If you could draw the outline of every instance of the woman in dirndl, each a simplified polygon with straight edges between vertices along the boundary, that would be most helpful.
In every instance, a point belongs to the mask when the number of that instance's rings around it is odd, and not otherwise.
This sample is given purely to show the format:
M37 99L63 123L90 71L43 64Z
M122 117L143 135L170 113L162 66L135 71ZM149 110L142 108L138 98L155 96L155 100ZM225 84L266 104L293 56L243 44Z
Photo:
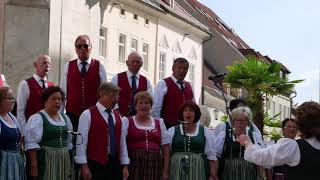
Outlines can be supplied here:
M73 179L73 169L70 155L68 150L72 149L72 136L66 131L72 131L72 125L69 118L64 114L59 112L64 99L64 93L59 87L53 86L43 90L41 97L41 99L44 104L45 108L39 112L31 116L28 121L26 126L25 133L26 149L28 150L28 154L30 161L30 168L29 173L32 178L42 180L68 180Z
M262 138L260 134L256 132L250 122L251 116L251 110L247 107L239 107L232 110L231 113L231 120L218 126L214 131L215 137L216 138L215 145L215 151L220 159L219 160L219 170L218 172L219 180L258 180L260 177L257 165L248 161L244 160L244 146L242 146L236 141L238 137L242 134L247 134L252 140L256 145L264 146Z
M138 93L134 96L134 100L135 106L137 113L135 116L124 118L122 125L122 138L121 142L122 146L121 157L121 164L124 165L124 177L128 177L129 180L160 180L162 177L162 164L163 160L161 150L164 140L166 136L166 128L164 123L162 119L156 119L150 116L150 112L153 102L151 95L147 91L143 91Z
M169 177L170 180L213 180L217 178L216 167L217 169L216 161L216 157L212 147L213 137L209 131L211 131L206 127L200 125L199 121L201 114L199 106L192 101L187 101L179 108L179 119L181 120L181 124L168 129L168 133L167 144L164 148L169 148L171 145L171 154L170 161L165 161L164 168L164 177Z
M12 90L8 87L1 87L0 90L0 180L26 180L24 161L23 155L20 152L20 141L21 135L18 123L15 117L10 112L13 108L15 101Z

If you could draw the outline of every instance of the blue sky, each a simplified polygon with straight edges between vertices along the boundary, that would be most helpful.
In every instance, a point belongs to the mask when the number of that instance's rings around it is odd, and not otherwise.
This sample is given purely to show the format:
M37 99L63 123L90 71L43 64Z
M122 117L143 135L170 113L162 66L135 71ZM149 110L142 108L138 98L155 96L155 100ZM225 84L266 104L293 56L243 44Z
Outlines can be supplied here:
M305 79L304 82L296 86L297 96L293 101L300 103L310 100L319 101L319 92L320 46L320 13L319 9L320 5L320 0L239 0L198 0L209 7L235 31L247 44L260 53L283 63L291 72L288 79Z

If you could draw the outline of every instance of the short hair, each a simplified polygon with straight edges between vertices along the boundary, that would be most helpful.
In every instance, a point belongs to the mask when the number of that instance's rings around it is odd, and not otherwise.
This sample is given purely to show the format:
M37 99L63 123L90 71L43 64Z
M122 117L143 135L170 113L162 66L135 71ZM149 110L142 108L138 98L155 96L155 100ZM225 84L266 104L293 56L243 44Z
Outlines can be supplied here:
M137 102L142 99L145 99L149 101L152 107L153 103L153 99L151 95L146 91L140 91L142 92L138 92L134 97L134 104L137 105Z
M231 117L232 121L233 121L245 118L249 121L251 120L252 115L251 111L249 107L238 107L234 109L231 112Z
M41 59L42 61L43 58L47 58L51 60L51 57L49 55L45 54L41 54L39 55L35 58L34 63L36 63Z
M173 66L174 68L175 64L180 63L187 64L189 68L189 63L185 58L181 57L178 58L176 58L173 63L173 64L172 68Z
M247 103L242 99L237 98L232 100L229 102L229 107L230 111L231 111L236 108L240 106L239 105L243 104L243 106L247 106Z
M77 44L76 44L79 39L82 38L86 38L89 42L90 47L91 45L91 41L89 36L87 35L79 35L76 39L74 43L75 47Z
M296 123L295 119L291 118L285 118L282 122L281 126L282 128L283 129L289 121L294 122L296 125Z
M320 107L319 103L312 101L307 101L309 102L305 102L298 107L298 108L294 110L294 114L296 118L296 122L298 126L301 133L301 137L304 138L309 138L315 136L319 141L320 139Z
M100 97L101 97L101 94L104 93L109 93L117 91L120 91L120 88L116 85L110 82L102 82L99 87L97 91L97 96Z
M199 121L201 116L201 112L199 107L194 101L188 100L189 101L185 101L179 108L178 114L179 120L185 121L184 120L183 113L184 109L188 107L194 110L195 114L194 124L195 123Z
M63 102L65 99L65 94L61 88L57 86L51 86L42 90L41 96L40 98L42 103L44 103L48 100L51 95L57 92L61 93L62 99Z
M2 99L6 97L8 93L11 89L10 87L1 87L0 90L0 101L1 103Z

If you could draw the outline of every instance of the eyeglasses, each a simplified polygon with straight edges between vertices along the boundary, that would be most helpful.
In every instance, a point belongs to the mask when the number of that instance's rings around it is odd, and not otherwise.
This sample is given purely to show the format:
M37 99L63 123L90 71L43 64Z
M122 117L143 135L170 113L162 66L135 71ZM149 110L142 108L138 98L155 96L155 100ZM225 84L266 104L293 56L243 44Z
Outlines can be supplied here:
M16 99L13 97L9 97L11 98L1 98L3 99L7 99L13 101L11 102L16 102Z
M79 44L74 46L78 49L81 49L83 46L84 49L88 49L89 47L89 45L87 44Z

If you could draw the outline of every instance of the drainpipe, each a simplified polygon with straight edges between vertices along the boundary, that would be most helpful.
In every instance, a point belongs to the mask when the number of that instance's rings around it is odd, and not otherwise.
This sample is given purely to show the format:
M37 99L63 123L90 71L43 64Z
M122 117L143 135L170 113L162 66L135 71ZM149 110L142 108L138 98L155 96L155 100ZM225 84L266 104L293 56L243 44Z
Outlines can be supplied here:
M204 50L204 44L213 38L214 37L210 32L210 34L209 38L203 41L202 44L202 58L203 60L201 61L202 65L203 68L204 66L204 60L203 56L204 58L204 53L203 48ZM202 82L201 89L201 100L200 104L203 105L204 105L204 87ZM202 71L202 81L204 78L204 71Z

